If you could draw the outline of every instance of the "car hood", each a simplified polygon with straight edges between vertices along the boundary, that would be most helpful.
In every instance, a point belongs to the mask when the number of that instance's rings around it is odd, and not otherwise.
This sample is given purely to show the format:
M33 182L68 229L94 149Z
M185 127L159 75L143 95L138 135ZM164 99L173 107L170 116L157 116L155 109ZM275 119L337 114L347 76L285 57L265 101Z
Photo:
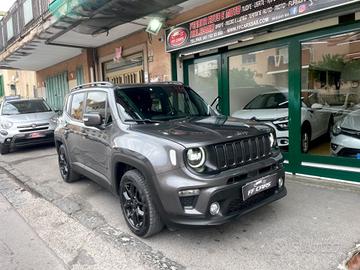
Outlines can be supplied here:
M48 122L50 118L57 114L56 113L52 111L51 112L33 113L28 114L10 115L4 115L0 117L3 119L5 119L14 123L36 123L41 122L43 121Z
M342 121L340 126L343 128L359 131L360 131L360 110L356 110L345 117Z
M270 127L253 121L245 121L235 118L224 116L213 116L209 117L194 118L185 120L174 120L153 124L141 124L133 125L131 129L139 132L166 139L171 140L180 144L187 148L192 147L209 145L227 141L231 141L243 138L250 137L266 133L270 131Z
M246 110L246 109L234 112L231 116L244 119L250 119L257 118L253 120L260 120L264 121L269 120L275 120L281 118L287 117L288 115L288 109L287 108L283 108L279 109L264 109Z

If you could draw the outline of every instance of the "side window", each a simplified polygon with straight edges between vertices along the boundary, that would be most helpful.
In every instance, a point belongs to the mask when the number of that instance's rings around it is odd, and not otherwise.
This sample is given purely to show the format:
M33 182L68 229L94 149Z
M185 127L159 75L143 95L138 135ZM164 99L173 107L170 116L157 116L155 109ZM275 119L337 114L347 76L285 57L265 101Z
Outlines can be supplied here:
M72 98L70 114L72 118L77 120L82 121L83 113L83 108L84 104L85 93L77 93L79 94L74 94Z
M111 116L109 111L107 108L107 93L103 92L88 92L88 96L87 96L85 113L99 113L102 117L103 121L107 124L111 122Z

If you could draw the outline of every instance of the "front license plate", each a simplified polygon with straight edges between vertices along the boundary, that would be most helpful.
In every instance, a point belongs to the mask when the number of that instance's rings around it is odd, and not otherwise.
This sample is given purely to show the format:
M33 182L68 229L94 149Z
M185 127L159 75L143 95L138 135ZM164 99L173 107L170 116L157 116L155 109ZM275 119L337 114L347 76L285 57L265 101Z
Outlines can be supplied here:
M248 183L242 187L242 191L243 199L244 201L253 196L271 188L276 186L277 184L277 175L270 175Z
M45 136L46 135L39 132L32 132L34 133L30 133L28 136L28 138L32 138L32 139L36 138L40 138Z

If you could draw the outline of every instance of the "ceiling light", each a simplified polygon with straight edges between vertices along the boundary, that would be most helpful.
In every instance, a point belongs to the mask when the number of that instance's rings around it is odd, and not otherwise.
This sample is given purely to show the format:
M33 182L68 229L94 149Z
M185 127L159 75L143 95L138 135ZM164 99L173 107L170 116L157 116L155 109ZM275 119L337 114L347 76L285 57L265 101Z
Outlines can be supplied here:
M149 34L157 35L161 29L163 25L163 23L162 19L158 18L155 18L151 19L146 29L146 32L151 33Z

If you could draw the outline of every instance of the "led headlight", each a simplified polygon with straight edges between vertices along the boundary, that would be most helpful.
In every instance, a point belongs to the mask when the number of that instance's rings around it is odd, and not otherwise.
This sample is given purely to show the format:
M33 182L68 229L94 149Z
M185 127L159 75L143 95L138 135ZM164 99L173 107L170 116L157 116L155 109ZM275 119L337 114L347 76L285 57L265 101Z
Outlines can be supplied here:
M201 147L197 148L194 148L188 149L186 154L187 162L191 168L199 168L203 166L205 162L206 157L205 156L205 152L203 148Z
M1 121L0 124L1 128L6 129L4 130L10 129L13 125L13 123L9 121L5 120Z
M342 132L342 130L339 124L338 124L334 125L334 126L332 131L333 135L337 136L338 135Z

